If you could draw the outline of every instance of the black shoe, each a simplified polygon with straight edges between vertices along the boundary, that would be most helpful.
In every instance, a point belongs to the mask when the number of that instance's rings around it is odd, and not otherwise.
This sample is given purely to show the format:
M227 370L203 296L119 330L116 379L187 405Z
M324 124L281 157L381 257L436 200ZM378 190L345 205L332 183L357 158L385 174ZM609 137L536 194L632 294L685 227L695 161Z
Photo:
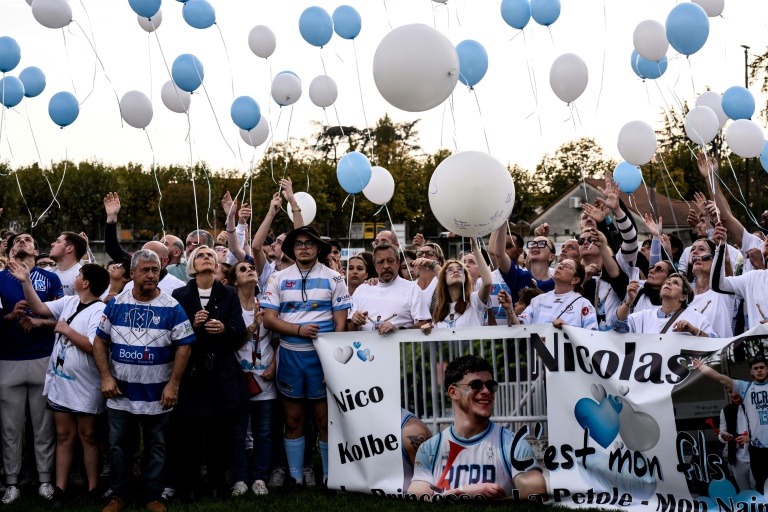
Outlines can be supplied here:
M300 483L294 478L290 477L285 480L285 482L282 488L290 492L293 491L301 491L306 489L306 485L303 481Z
M65 505L68 500L68 495L65 491L56 486L50 501L52 509L60 509Z

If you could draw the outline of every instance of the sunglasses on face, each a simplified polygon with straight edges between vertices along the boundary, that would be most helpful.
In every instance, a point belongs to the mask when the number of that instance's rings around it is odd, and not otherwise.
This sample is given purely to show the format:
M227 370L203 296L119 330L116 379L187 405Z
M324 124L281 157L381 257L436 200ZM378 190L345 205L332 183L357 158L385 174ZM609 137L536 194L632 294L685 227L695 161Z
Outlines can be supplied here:
M577 239L577 244L580 246L588 242L591 243L592 243L592 241L590 237L582 237Z
M526 246L529 249L536 247L539 248L543 248L548 247L548 242L545 240L534 240L526 242Z
M436 253L432 250L426 250L424 251L420 251L416 254L420 257L434 257Z
M486 381L482 381L478 378L467 383L457 383L453 385L461 387L466 387L471 388L473 392L477 393L481 391L485 387L490 393L494 394L498 391L499 384L496 380L490 379Z
M665 266L661 265L656 265L656 266L649 268L649 274L652 270L653 272L662 273L669 273L669 272Z
M245 272L249 270L251 270L255 271L256 269L257 268L253 265L245 265L238 267L238 272Z
M701 261L703 262L712 260L713 256L710 254L706 254L699 256L695 256L690 259L694 263Z
M515 242L506 242L505 245L506 249L516 248L515 247L517 246L513 243Z
M300 249L303 247L308 249L313 248L316 244L317 243L313 240L308 240L304 241L295 241L294 244L294 249Z

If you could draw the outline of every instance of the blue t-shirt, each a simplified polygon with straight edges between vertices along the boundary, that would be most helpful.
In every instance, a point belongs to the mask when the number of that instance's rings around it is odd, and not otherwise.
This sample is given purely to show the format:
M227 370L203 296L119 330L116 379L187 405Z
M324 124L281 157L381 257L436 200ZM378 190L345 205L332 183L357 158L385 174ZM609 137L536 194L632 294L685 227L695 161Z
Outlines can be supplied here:
M22 332L18 319L10 322L4 320L0 321L0 360L11 360L15 361L32 360L50 357L53 348L54 336L53 330L39 328L27 333ZM63 289L59 277L54 273L34 267L30 270L30 279L36 293L42 302L49 302L63 297ZM0 298L7 314L12 311L18 302L26 299L21 283L8 270L0 271ZM28 308L23 315L35 318L45 318L33 314Z
M513 304L518 302L520 289L533 287L534 281L537 287L544 292L548 292L554 290L554 282L552 278L542 281L534 278L529 270L520 267L512 263L508 272L504 273L500 272L504 281L510 289L510 293Z

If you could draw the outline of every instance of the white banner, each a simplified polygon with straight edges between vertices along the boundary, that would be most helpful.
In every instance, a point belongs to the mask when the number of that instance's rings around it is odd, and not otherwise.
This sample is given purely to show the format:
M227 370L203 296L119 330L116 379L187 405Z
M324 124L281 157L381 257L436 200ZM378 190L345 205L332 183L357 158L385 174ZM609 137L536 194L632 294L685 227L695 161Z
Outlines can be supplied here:
M546 373L548 440L541 465L548 483L548 503L570 507L626 508L630 506L660 512L717 510L755 512L755 503L764 503L763 496L751 491L738 493L726 478L729 470L721 455L708 447L713 438L705 420L717 417L726 403L723 388L689 366L694 356L718 363L720 350L735 341L759 344L768 333L768 325L760 326L738 338L713 339L679 335L641 335L591 331L568 327L562 332L548 325L434 330L430 337L408 329L384 336L373 333L322 334L316 344L324 369L329 390L329 487L385 495L402 494L403 472L400 433L401 382L400 343L412 342L530 338L538 371ZM681 418L692 423L692 428L678 430ZM533 441L535 433L526 430L517 435ZM715 395L714 402L700 401L704 394ZM748 372L740 377L749 380Z

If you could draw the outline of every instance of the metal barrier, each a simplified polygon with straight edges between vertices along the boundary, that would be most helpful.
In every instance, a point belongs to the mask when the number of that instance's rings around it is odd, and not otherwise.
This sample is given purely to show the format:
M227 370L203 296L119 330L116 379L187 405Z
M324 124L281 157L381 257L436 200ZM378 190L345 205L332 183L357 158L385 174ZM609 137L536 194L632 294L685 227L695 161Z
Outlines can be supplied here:
M428 425L433 434L444 428L453 421L452 403L446 394L443 383L443 372L449 361L464 355L478 355L489 361L494 369L494 377L499 383L492 420L509 426L514 432L524 424L531 426L535 422L541 422L547 428L545 375L538 368L537 358L532 350L529 338L499 340L433 341L401 343L401 384L402 407L412 412Z

